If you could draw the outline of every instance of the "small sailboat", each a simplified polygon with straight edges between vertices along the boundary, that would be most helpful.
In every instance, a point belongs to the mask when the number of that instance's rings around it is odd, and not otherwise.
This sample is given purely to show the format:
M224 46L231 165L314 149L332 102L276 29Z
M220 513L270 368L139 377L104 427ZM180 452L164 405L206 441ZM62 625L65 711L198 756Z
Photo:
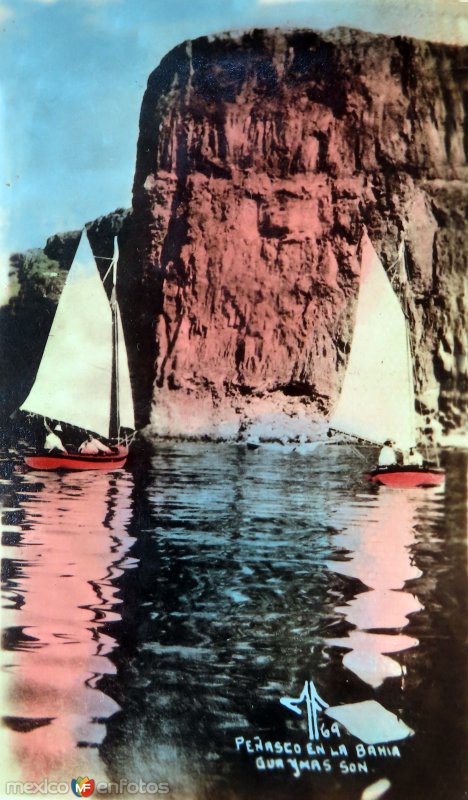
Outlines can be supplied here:
M374 444L382 445L390 439L398 450L406 452L416 447L416 418L412 351L407 317L366 231L360 242L361 258L361 273L354 331L349 360L339 400L330 420L330 428ZM442 470L426 466L393 464L373 470L368 476L371 481L400 487L441 484L445 478ZM406 272L401 262L400 281L405 281Z
M118 252L116 239L114 256L105 277L111 276L112 290L110 302L105 291L87 235L84 229L62 292L34 384L20 408L24 411L65 424L108 439L112 445L105 453L67 452L42 450L25 456L25 462L29 467L42 470L81 470L90 469L113 470L124 466L128 453L127 438L121 438L122 429L134 430L134 411L127 356L120 313L116 297L116 275Z

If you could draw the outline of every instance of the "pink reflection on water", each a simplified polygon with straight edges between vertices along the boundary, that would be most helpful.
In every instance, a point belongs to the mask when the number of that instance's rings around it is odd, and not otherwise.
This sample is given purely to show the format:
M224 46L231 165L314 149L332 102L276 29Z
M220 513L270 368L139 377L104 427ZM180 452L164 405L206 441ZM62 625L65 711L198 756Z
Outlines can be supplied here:
M356 504L339 512L346 515L347 523L342 533L333 538L333 544L350 552L347 561L329 561L328 566L332 571L360 580L367 588L345 605L336 609L356 628L345 637L327 640L327 644L351 650L343 657L343 664L365 682L375 688L388 678L402 677L405 669L390 655L419 645L418 640L399 633L408 623L408 615L419 612L423 608L413 591L404 586L409 581L419 578L422 573L413 563L411 548L414 543L416 515L422 500L421 490L399 490L382 486L372 504ZM434 497L441 489L426 490ZM388 631L393 633L381 633L375 631Z
M52 473L34 476L43 483L39 492L26 494L19 504L26 511L21 542L14 555L21 560L22 570L17 586L17 594L25 598L22 607L9 611L4 623L21 629L32 640L20 641L10 654L8 704L11 751L24 780L40 780L46 776L67 780L82 772L97 778L105 773L95 748L105 736L105 720L119 709L114 701L96 688L96 681L101 675L115 671L112 662L106 657L113 649L114 641L101 631L102 622L120 618L113 608L119 601L111 581L124 569L132 565L126 554L133 540L124 530L131 516L130 498L132 483L129 474L96 474L86 473L59 475Z

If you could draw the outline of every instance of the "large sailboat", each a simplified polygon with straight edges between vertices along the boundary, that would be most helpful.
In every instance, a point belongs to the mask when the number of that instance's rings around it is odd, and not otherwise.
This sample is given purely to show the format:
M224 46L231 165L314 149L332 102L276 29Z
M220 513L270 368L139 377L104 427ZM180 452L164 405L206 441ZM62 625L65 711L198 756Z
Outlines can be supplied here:
M62 292L34 384L20 408L24 411L77 429L76 435L88 434L108 439L111 446L105 448L108 452L90 453L88 448L75 452L43 449L25 456L26 464L30 467L43 470L73 470L94 469L111 470L123 467L128 454L128 439L122 437L122 430L134 431L134 411L127 356L120 313L116 297L116 275L118 252L116 239L113 259L105 277L112 280L111 299L106 294L87 235L84 229Z
M407 452L417 446L413 361L408 319L368 235L365 231L360 239L361 271L354 332L348 364L340 396L330 420L330 428L374 444L382 445L389 440L399 450ZM443 470L415 464L400 465L394 464L373 470L369 476L371 481L396 486L434 485L444 482ZM400 285L406 280L406 270L400 253Z

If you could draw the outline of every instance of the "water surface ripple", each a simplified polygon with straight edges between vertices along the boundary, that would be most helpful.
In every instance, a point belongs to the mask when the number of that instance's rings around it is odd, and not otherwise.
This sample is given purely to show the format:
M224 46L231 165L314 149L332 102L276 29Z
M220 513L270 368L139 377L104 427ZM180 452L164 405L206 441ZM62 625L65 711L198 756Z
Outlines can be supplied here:
M31 781L53 774L64 781L85 773L98 780L166 781L177 799L232 800L299 798L358 800L365 787L383 776L390 781L389 799L462 797L464 732L460 709L464 686L466 457L448 454L446 488L398 490L370 485L361 477L367 463L353 451L335 446L311 455L281 452L281 448L251 450L227 445L157 443L141 456L132 470L108 475L26 473L3 459L4 640L2 657L6 703L5 728L16 773ZM368 774L306 773L295 779L289 770L257 771L254 756L235 749L236 738L307 742L307 725L278 702L282 696L297 696L308 679L331 707L373 699L400 719L415 733L401 744L401 759L370 759ZM454 708L454 692L461 698Z

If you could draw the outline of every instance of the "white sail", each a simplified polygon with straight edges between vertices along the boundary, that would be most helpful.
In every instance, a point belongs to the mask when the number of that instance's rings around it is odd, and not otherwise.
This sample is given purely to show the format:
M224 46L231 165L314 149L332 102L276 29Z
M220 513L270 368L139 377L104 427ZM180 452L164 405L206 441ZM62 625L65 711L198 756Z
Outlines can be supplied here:
M85 231L82 236L59 302L34 385L21 407L24 410L55 419L107 436L109 432L112 356L112 316L109 301L105 292L87 236ZM120 322L121 354L118 359L124 386L122 393L126 407L122 424L133 427L133 409L124 340ZM131 414L128 410L129 401L132 407Z
M414 391L411 359L408 346L407 323L399 301L369 238L365 234L361 247L361 274L354 332L349 360L340 397L330 421L331 428L380 444L390 438L401 450L415 446L415 422Z

